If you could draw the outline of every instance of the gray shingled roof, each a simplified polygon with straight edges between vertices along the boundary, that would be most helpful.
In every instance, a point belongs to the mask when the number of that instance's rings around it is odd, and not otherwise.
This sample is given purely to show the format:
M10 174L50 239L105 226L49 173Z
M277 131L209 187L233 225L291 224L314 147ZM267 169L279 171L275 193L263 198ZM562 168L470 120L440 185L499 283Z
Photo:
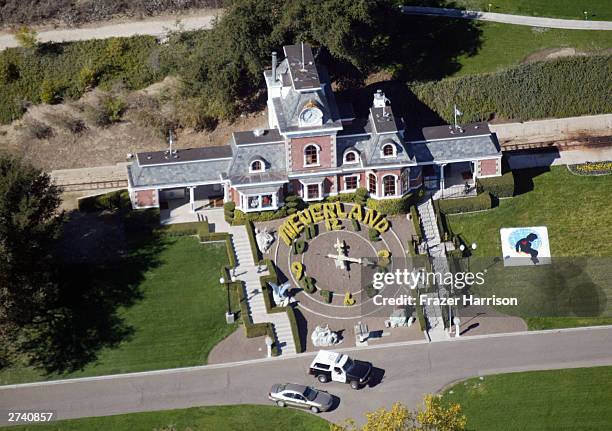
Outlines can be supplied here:
M149 166L139 166L136 160L127 169L131 179L132 187L160 187L180 184L185 185L221 181L221 175L228 171L231 160L212 160L208 161L204 161L184 163L175 163L163 165Z
M285 148L284 143L273 143L264 145L250 146L238 146L235 151L233 160L228 172L228 176L233 184L251 184L272 181L287 181L287 170ZM255 157L265 160L265 172L255 173L249 173L249 167L250 163Z
M468 159L481 158L490 156L495 157L501 156L501 150L493 135L487 136L479 136L462 138L439 140L431 142L421 143L412 143L408 145L417 162L438 162L451 161L461 159Z

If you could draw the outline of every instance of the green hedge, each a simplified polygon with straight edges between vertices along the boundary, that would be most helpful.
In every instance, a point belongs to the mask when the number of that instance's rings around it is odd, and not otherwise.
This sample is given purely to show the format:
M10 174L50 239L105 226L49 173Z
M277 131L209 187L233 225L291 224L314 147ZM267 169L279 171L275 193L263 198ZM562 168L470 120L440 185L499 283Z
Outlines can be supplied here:
M451 214L468 212L479 211L489 209L492 207L492 200L491 196L487 191L474 197L451 199L447 199L439 200L439 208L442 213L447 214Z
M378 200L370 198L367 201L366 206L377 211L387 215L392 215L403 214L409 212L410 208L414 201L414 194L410 193L400 198L392 199L386 199Z
M333 292L324 289L320 291L320 295L321 295L326 303L331 303L332 301L333 296Z
M448 123L453 121L453 100L461 101L462 122L487 121L494 117L522 121L546 118L557 118L607 113L612 112L612 101L609 84L612 73L612 55L599 55L597 56L577 56L516 66L498 72L444 79L440 81L412 84L410 88L417 98L410 110L416 117L425 116L432 111Z
M419 240L423 238L424 237L420 220L420 218L416 205L411 205L410 210L412 220L417 237L418 236Z
M514 195L515 187L514 176L512 171L508 171L501 176L488 178L478 178L477 181L479 189L483 191L488 192L492 195L498 198L512 197Z
M253 224L249 219L245 223L245 227L247 231L248 236L252 254L254 261L256 264L260 262L262 258L262 255L257 245L255 235L255 229Z
M80 212L94 212L106 210L126 210L131 208L131 203L128 191L124 189L99 195L80 198L77 202L77 207Z

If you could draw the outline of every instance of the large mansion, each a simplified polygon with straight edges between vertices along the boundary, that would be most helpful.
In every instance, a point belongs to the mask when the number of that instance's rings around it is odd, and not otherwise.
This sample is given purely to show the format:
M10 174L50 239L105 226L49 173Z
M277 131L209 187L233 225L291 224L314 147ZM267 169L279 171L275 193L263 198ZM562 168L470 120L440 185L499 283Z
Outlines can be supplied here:
M128 169L129 192L134 208L167 207L168 203L178 200L189 203L191 210L217 206L229 201L235 202L237 208L246 212L278 209L287 194L297 194L307 201L317 201L329 196L353 192L359 187L365 187L373 199L398 199L410 191L423 186L433 191L435 197L460 196L466 184L473 185L476 177L500 176L502 153L495 137L485 122L458 126L440 126L415 129L394 115L390 102L380 90L374 94L368 117L363 119L341 114L325 70L316 64L310 46L302 45L284 46L285 58L279 62L273 52L271 69L264 72L267 89L268 128L234 133L228 146L221 146L138 153Z

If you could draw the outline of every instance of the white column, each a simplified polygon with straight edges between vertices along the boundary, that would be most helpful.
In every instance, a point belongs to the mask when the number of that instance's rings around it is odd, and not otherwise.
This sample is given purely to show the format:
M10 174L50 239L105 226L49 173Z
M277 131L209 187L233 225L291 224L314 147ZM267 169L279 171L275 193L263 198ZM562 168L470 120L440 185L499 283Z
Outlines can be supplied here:
M190 210L193 214L195 211L195 202L194 191L195 187L189 187L190 206Z
M445 187L444 173L444 169L446 165L447 164L444 164L440 165L440 189L442 190L442 194Z
M230 198L229 189L229 183L225 182L224 184L223 182L224 192L224 202L229 202Z

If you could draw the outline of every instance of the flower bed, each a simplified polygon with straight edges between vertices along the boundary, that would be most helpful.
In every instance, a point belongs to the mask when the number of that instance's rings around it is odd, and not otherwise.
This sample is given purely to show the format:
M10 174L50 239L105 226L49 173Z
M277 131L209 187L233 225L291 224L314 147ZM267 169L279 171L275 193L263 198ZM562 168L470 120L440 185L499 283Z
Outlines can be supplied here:
M612 173L612 161L603 161L599 162L589 162L581 164L568 165L569 171L577 175L590 176L607 175Z

